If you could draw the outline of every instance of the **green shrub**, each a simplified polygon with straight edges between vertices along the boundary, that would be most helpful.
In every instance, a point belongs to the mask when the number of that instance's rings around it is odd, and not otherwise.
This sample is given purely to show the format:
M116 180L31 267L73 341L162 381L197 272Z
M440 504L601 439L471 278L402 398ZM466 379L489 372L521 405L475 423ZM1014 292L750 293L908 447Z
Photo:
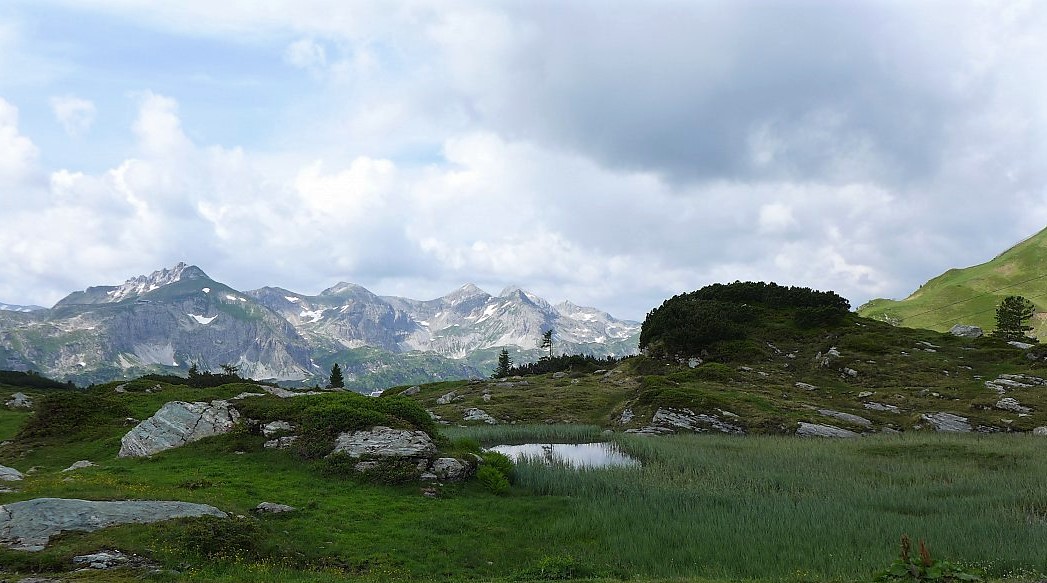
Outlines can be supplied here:
M510 484L514 481L515 473L515 467L513 462L507 455L494 451L486 451L481 454L484 465L491 466L500 472L507 480Z
M719 363L711 362L700 365L692 371L692 378L699 380L726 382L731 380L735 373L733 368L729 366Z
M493 493L500 495L508 494L510 487L509 479L496 467L487 464L479 466L476 475L477 480L486 488Z
M262 541L266 539L263 529L257 520L247 517L218 518L209 516L185 520L181 528L177 529L173 537L174 544L188 553L209 558L257 558L263 554Z
M131 411L121 402L112 398L81 392L62 392L46 395L38 400L33 413L19 431L17 438L52 438L71 440L115 422L122 423L124 419L131 415Z

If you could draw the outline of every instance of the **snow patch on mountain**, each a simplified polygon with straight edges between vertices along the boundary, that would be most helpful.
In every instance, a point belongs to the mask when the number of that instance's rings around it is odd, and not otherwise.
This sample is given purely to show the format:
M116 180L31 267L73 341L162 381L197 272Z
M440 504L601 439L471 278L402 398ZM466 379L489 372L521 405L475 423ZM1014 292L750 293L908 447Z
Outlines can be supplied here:
M300 312L299 317L302 319L303 323L314 323L320 321L323 317L323 310L322 309L318 310L304 310Z
M217 318L217 315L208 317L201 315L191 314L187 314L194 319L199 323L203 325L209 324Z

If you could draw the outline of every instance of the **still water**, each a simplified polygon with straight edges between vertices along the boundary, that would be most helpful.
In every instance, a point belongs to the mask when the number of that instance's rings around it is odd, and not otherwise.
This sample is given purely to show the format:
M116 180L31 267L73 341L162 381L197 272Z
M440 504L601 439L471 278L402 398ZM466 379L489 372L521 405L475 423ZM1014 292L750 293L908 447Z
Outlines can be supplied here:
M578 468L624 467L639 466L640 461L621 452L613 443L588 443L580 444L546 443L544 444L498 445L488 449L502 453L516 461L528 460L549 463L561 463Z

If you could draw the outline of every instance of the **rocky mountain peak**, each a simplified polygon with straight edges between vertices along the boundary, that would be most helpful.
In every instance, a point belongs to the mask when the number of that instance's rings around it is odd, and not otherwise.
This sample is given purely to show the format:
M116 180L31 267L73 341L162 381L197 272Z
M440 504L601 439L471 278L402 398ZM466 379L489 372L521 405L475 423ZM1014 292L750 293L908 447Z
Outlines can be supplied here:
M477 298L481 297L485 299L490 297L490 295L472 283L467 283L460 288L444 296L442 299L447 302L453 304L457 304L468 299Z
M365 297L369 299L377 297L371 291L360 285L347 282L340 282L335 285L322 291L319 296L350 299L356 297Z
M199 267L180 262L171 268L165 268L154 272L147 276L142 275L129 279L123 284L106 292L108 302L118 302L131 297L136 297L174 283L185 280L200 279L210 279Z

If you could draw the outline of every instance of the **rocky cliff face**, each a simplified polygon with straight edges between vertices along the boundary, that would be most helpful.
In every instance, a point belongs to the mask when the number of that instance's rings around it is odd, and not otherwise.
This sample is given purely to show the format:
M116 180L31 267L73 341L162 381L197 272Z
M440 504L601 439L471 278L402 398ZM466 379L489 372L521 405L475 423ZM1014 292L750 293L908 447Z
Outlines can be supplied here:
M342 282L313 297L272 286L242 293L214 280L197 267L183 264L130 279L120 286L98 286L70 294L48 311L0 311L0 369L37 370L52 376L86 383L152 372L178 372L195 363L201 370L218 370L224 364L235 364L246 377L291 381L323 381L332 363L341 362L349 381L369 386L486 375L488 363L502 346L514 349L518 363L537 356L542 333L553 328L555 352L620 356L635 353L639 329L638 323L618 320L598 310L565 303L555 306L526 291L511 287L495 297L469 284L443 297L426 301L378 296L360 286Z

